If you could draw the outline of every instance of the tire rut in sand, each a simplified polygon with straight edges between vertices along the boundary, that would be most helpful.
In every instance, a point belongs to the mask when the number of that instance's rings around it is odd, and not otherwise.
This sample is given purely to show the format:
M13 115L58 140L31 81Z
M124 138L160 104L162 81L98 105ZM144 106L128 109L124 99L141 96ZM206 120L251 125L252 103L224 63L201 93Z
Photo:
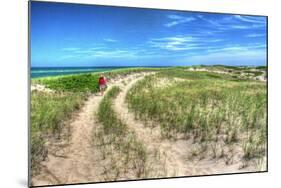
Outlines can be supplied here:
M93 93L88 99L78 114L70 120L70 124L71 134L69 142L65 148L61 148L63 153L63 157L59 157L53 154L48 154L47 160L41 163L43 165L43 169L44 173L40 173L39 175L34 177L32 180L33 185L41 185L62 184L66 184L86 182L97 180L96 177L98 176L97 172L99 172L98 165L95 154L93 149L92 138L92 130L96 123L94 120L93 111L97 111L96 110L103 96L98 96Z
M70 139L66 146L55 148L59 151L59 155L49 152L47 159L40 164L43 172L38 175L32 177L32 186L40 185L71 184L104 181L103 166L99 149L95 144L93 140L93 133L99 125L96 115L98 108L103 96L93 94L88 99L80 111L69 120L71 133ZM161 133L160 126L155 126L154 128L148 127L140 120L136 120L134 114L129 111L125 100L126 94L133 85L150 73L136 73L138 74L129 75L122 78L109 84L108 92L115 85L121 87L121 92L114 101L114 109L122 121L127 125L130 130L134 131L138 140L144 144L147 149L148 155L147 161L150 171L146 178L181 176L199 175L228 172L235 169L237 173L237 168L228 168L224 165L218 165L213 161L192 161L188 160L188 156L191 152L192 146L191 140L179 140L173 141L161 138Z
M155 174L146 178L181 176L204 175L208 174L229 173L246 171L247 170L238 170L239 168L238 164L229 165L225 165L224 162L206 158L204 159L190 159L191 153L195 146L191 139L180 139L174 140L162 139L161 134L160 125L153 126L146 126L146 124L140 120L137 120L132 112L130 112L126 103L125 99L127 93L134 84L144 77L140 77L131 81L127 84L120 84L121 91L115 100L114 107L117 114L120 118L130 129L134 131L138 140L144 143L147 148L148 154L148 162L154 172L151 174ZM210 154L206 154L206 156Z
M94 182L103 181L104 179L102 172L104 167L101 162L102 161L97 147L93 142L93 132L99 124L98 125L96 114L100 103L103 97L98 94L92 94L87 100L84 105L78 113L74 114L72 118L68 120L71 133L69 141L63 140L59 140L63 143L55 143L55 150L61 153L58 155L54 152L48 152L47 160L40 163L41 169L41 173L32 177L32 186L41 185L68 184ZM131 75L108 84L108 88L106 92L110 90L110 88L121 83L125 79L134 77L134 75Z
M157 176L156 177L162 176L163 177L179 176L183 175L190 174L190 166L188 166L185 159L187 156L187 151L183 146L185 145L184 141L179 141L175 142L167 140L161 139L161 133L160 126L156 126L152 128L145 126L143 122L136 120L133 114L129 110L127 105L125 101L126 95L130 88L137 82L144 77L140 77L131 81L126 85L120 85L121 89L120 93L117 97L115 101L114 108L116 112L121 119L131 129L135 132L138 140L144 143L147 148L149 157L148 161L152 167L152 169Z

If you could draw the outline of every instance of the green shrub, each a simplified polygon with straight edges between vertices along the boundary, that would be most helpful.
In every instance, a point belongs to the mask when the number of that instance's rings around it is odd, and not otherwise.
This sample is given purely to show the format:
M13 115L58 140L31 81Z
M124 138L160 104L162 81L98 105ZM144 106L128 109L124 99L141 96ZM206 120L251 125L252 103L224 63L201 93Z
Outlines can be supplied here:
M38 80L37 82L47 86L49 88L55 90L62 91L81 92L96 92L99 90L98 81L99 76L96 74L76 74L78 75L73 75L57 77L49 79L47 78L43 78Z

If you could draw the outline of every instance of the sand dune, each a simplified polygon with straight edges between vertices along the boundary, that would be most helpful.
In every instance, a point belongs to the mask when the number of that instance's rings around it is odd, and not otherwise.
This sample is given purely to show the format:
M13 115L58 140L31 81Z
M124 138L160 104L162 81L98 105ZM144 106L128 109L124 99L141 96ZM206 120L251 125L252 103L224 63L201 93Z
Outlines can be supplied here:
M89 182L102 181L103 177L100 175L103 167L100 163L100 157L98 153L96 153L95 145L93 142L93 131L98 125L97 118L95 117L99 104L103 97L99 94L92 94L85 103L82 109L78 113L73 115L72 119L66 123L70 123L71 134L70 141L66 144L64 139L59 143L55 143L49 148L50 152L48 154L47 160L41 163L42 171L39 175L32 177L32 185L39 185L67 184ZM144 74L136 74L121 78L120 78L108 84L107 92L112 86L117 85L124 81L129 81L134 79L137 77L144 77Z
M248 168L240 169L240 165L239 161L235 161L230 165L226 165L223 160L217 160L209 158L190 160L190 155L194 146L191 139L184 139L170 140L161 138L161 133L160 126L151 127L136 119L133 114L129 111L125 100L126 94L131 87L137 82L142 79L148 74L154 73L135 73L115 80L109 83L107 91L114 86L119 86L121 90L114 103L114 109L119 117L135 134L138 140L144 144L148 152L148 157L147 162L151 169L151 173L147 178L199 175L212 174L229 173L247 171L252 170ZM62 140L58 143L50 144L47 160L41 163L42 170L40 174L32 177L32 183L34 186L39 185L67 184L105 181L103 171L104 165L100 154L93 137L93 133L99 126L96 115L98 108L103 96L96 94L91 94L80 111L72 116L68 122L70 125L71 136L69 141Z

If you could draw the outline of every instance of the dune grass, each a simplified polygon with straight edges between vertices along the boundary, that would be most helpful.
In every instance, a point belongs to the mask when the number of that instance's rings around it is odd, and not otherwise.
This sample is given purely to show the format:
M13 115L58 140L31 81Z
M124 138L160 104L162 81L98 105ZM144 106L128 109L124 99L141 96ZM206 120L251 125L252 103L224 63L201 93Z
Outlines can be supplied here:
M82 74L65 75L32 79L31 84L40 84L54 92L47 92L31 91L31 127L30 125L31 132L31 163L33 174L38 170L39 166L38 164L46 158L48 151L46 145L46 143L53 139L60 138L60 134L64 129L68 129L64 123L69 118L75 110L79 109L82 104L85 100L89 93L95 93L99 91L98 83L99 73L80 73ZM108 80L117 77L137 72L153 70L149 68L125 68L104 73ZM115 130L121 130L119 128ZM143 147L140 144L139 147Z
M32 80L34 84L35 83L44 85L48 88L58 91L77 92L87 92L94 93L99 91L98 79L101 73L82 73L80 74L67 75L50 77L41 78L37 78ZM125 76L129 74L140 72L143 72L159 70L162 68L125 68L102 73L104 74L104 75L108 80L113 79L116 77Z
M64 93L49 93L33 91L31 94L31 128L30 126L31 134L31 162L32 170L36 170L38 167L38 163L45 159L48 151L45 146L48 137L59 138L62 130L65 126L63 123L66 119L70 117L71 113L78 109L82 104L85 98L84 94Z
M145 121L149 121L158 122L161 127L163 137L168 138L175 138L177 134L183 134L187 137L192 137L195 143L207 143L223 141L226 145L230 145L234 143L239 143L244 151L244 159L249 160L253 158L262 158L265 154L266 148L266 122L267 116L266 107L267 103L266 92L266 83L248 80L241 80L228 75L218 74L207 72L194 72L178 69L173 70L162 71L155 75L146 77L145 79L137 83L128 93L126 97L130 109L135 113L137 117ZM157 81L162 79L171 80L159 88Z
M133 173L133 175L129 175L129 177L136 178L146 177L146 162L147 158L146 149L144 145L135 138L134 132L128 129L126 124L125 124L117 117L116 112L112 109L113 101L120 91L120 87L113 87L106 95L103 99L99 107L97 115L98 119L102 126L102 130L94 135L94 139L98 140L101 152L104 154L104 158L110 159L110 165L106 169L104 173L110 176L107 180L116 180L122 177L128 177L128 175ZM113 150L117 151L112 153L112 149Z
M108 80L113 79L137 72L150 71L160 71L154 76L149 76L135 85L129 92L126 98L130 108L140 118L146 121L153 120L160 124L163 137L172 138L177 134L182 134L194 137L195 142L205 143L209 141L218 141L222 137L226 144L241 143L244 153L244 159L249 161L254 158L260 158L265 155L266 135L266 89L265 83L249 80L242 80L238 77L207 72L192 72L183 67L175 67L171 68L132 68L116 70L104 73ZM31 96L31 162L33 172L38 168L37 164L44 160L47 154L46 142L53 138L59 138L62 130L66 128L63 123L70 117L73 112L81 107L88 93L94 93L98 91L98 81L99 73L85 73L87 74L68 75L34 79L31 84L42 84L54 92L44 92L32 91ZM113 99L118 95L119 89L114 87L103 99L99 108L98 117L102 125L99 133L95 136L101 144L101 149L106 157L111 147L115 148L119 153L120 160L111 152L111 167L114 168L115 178L119 178L132 168L135 177L145 177L146 172L146 148L136 140L134 133L128 130L127 126L118 118L112 108ZM230 69L234 71L253 71L248 68L235 68L220 66L207 69ZM159 87L155 81L164 78L170 83ZM264 66L258 69L264 71ZM203 152L205 147L201 147Z

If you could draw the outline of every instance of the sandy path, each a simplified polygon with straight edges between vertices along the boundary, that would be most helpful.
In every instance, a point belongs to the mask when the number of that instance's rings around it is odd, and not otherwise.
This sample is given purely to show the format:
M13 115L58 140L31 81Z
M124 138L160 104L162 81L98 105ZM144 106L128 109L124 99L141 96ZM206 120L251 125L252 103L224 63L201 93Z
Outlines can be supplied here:
M62 144L67 146L63 147L57 147L55 152L49 152L48 155L47 160L41 163L42 173L32 178L32 183L34 186L39 185L66 184L89 182L100 181L102 180L101 173L103 168L100 163L100 157L97 149L93 142L93 129L98 126L97 119L95 116L98 109L99 104L103 97L98 94L92 94L85 103L79 113L74 115L74 116L70 121L71 136L69 142L70 143ZM119 84L125 80L130 80L141 74L137 73L118 80L108 84L109 87L107 91L113 86Z
M93 149L92 140L92 130L96 123L94 120L93 112L97 109L100 102L102 98L102 96L91 95L88 99L83 107L77 116L72 120L70 125L72 133L69 143L66 148L61 148L65 151L61 151L63 157L59 157L53 154L48 154L48 157L46 161L42 162L43 167L44 165L43 171L40 175L32 179L33 185L41 185L60 184L64 183L68 184L73 183L84 182L96 180L94 177L97 177L96 170L97 172L97 166Z
M125 101L126 94L131 87L137 82L144 77L139 78L135 79L126 85L120 85L121 89L122 89L120 93L117 97L114 104L114 108L117 113L121 119L130 129L134 130L139 141L143 142L147 148L148 152L149 160L155 163L155 159L153 159L153 153L157 152L161 155L162 165L165 165L164 169L157 169L162 171L165 170L165 174L162 173L162 176L178 176L186 174L189 174L190 169L185 162L185 158L187 157L187 151L183 146L183 141L173 142L161 139L160 127L156 126L153 128L145 126L141 121L135 119L134 115L129 111L127 105ZM157 170L156 166L153 170ZM153 163L149 164L153 166Z
M162 176L166 177L177 176L184 176L199 175L212 174L227 173L240 172L250 170L248 169L243 169L239 170L239 164L226 165L221 159L220 161L213 159L190 160L189 157L191 153L194 146L191 139L188 140L180 139L173 141L174 140L161 139L161 131L159 125L153 127L149 126L145 126L144 122L136 119L133 113L128 110L128 107L125 101L126 94L131 87L138 81L144 77L140 77L124 85L124 84L118 85L121 87L121 91L115 100L114 107L115 111L121 119L129 128L135 132L138 140L144 143L147 148L148 152L148 161L152 167L155 172L150 178ZM160 161L154 155L156 150L160 155ZM159 161L162 165L159 169Z
M32 178L32 182L34 186L39 185L68 184L77 183L96 182L104 180L102 161L100 158L99 150L93 141L93 132L98 125L96 114L99 105L103 97L99 95L93 94L88 99L80 111L69 120L70 124L71 133L70 141L63 147L58 147L58 154L50 152L48 154L47 160L41 163L42 169L42 173ZM125 99L126 94L131 87L138 81L144 78L144 76L152 73L136 73L111 82L107 91L114 85L121 87L121 92L117 97L114 104L114 108L119 116L129 128L135 132L138 140L144 143L148 151L148 162L153 172L146 178L164 177L179 176L198 175L228 172L237 172L237 165L226 166L213 160L203 160L199 161L189 160L188 157L191 151L192 147L191 139L187 140L178 140L174 141L162 139L159 125L154 128L146 127L143 122L136 120L134 116L128 109Z

